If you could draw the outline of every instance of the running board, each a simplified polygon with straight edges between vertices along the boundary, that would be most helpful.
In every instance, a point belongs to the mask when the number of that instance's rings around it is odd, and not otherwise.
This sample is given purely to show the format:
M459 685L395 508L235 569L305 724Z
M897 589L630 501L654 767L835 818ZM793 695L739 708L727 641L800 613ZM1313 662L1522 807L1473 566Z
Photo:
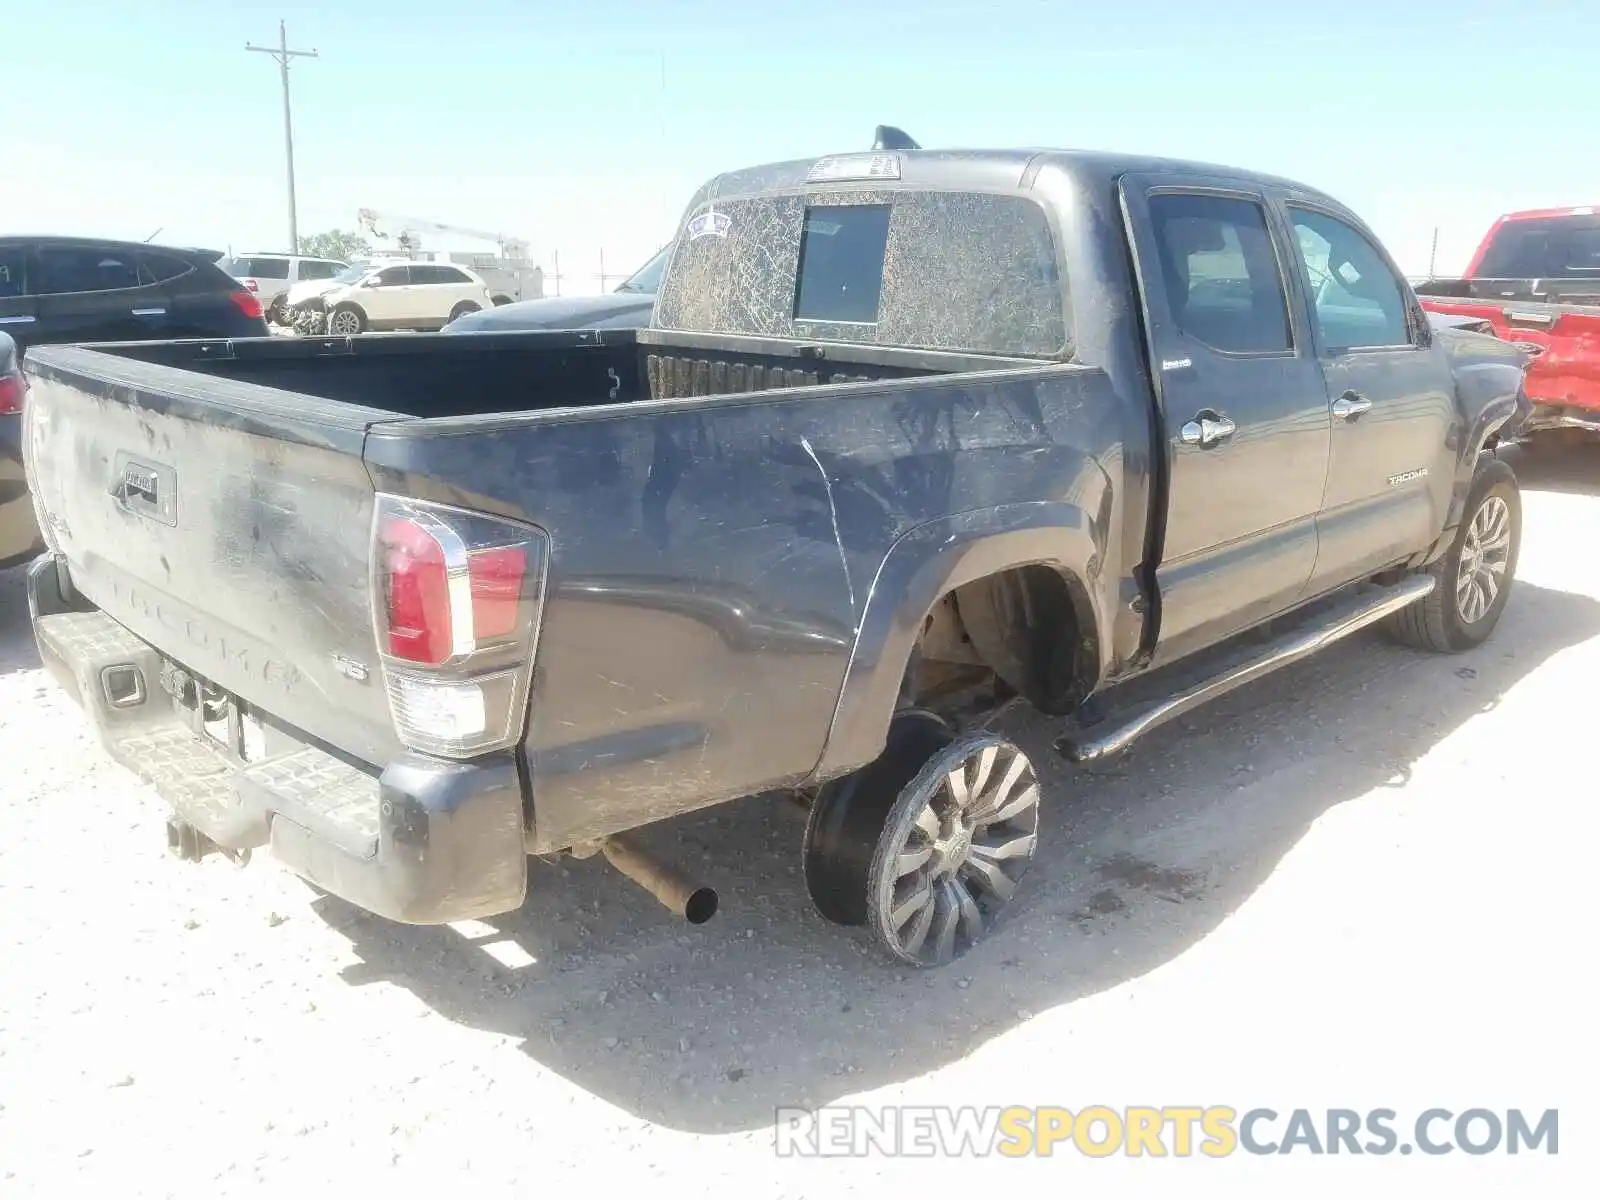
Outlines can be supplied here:
M1416 575L1376 591L1365 591L1339 604L1305 626L1279 638L1260 651L1167 698L1135 709L1089 729L1070 731L1056 740L1055 748L1074 763L1093 763L1121 752L1146 733L1244 685L1312 655L1330 645L1424 598L1436 587L1431 575Z

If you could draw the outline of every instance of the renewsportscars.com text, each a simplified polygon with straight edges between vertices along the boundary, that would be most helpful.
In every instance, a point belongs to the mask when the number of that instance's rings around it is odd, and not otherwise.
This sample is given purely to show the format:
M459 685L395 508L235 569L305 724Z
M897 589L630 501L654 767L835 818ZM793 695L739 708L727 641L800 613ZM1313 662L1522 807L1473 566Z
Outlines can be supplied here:
M896 1157L1047 1156L1060 1152L1092 1157L1198 1157L1218 1159L1236 1155L1485 1155L1559 1152L1559 1110L1430 1108L1408 1117L1389 1109L1237 1109L1229 1106L1037 1107L872 1107L840 1105L817 1109L783 1108L777 1110L775 1153L784 1157Z

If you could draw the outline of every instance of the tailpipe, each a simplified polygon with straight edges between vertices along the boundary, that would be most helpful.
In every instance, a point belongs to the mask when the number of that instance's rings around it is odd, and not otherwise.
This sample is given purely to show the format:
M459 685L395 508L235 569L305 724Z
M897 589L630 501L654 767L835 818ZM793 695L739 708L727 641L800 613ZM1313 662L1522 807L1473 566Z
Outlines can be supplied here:
M631 839L614 834L601 842L601 852L615 868L646 890L662 904L690 923L696 925L705 923L717 912L719 895L713 888L695 882L674 868L660 861Z

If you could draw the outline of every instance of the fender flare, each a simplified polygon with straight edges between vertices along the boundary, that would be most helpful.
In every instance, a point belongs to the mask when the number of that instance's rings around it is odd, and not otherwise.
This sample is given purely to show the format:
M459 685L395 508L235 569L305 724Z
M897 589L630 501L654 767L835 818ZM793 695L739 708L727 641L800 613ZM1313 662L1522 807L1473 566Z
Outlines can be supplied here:
M1008 569L1036 564L1058 568L1092 618L1096 669L1103 676L1110 646L1109 609L1103 592L1104 550L1091 515L1075 504L1043 500L974 510L917 525L894 540L875 576L862 615L824 747L809 782L832 778L871 762L882 751L908 663L927 617L940 598L964 584Z
M1520 385L1513 394L1497 396L1483 405L1464 428L1446 522L1438 538L1428 549L1409 564L1413 567L1428 567L1448 550L1455 540L1468 494L1477 475L1481 461L1486 456L1495 457L1495 451L1485 447L1495 434L1513 423L1529 404Z

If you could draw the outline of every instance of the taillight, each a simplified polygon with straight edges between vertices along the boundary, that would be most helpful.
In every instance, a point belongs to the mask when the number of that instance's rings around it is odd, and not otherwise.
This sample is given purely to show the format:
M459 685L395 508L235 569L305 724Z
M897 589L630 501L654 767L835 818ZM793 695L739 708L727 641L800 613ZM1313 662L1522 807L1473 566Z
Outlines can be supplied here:
M459 757L508 746L520 735L542 598L548 537L535 527L429 503L380 494L374 523L373 584L378 646L397 734L412 749Z
M22 411L25 397L28 390L28 384L25 376L19 372L0 376L0 415L13 415Z
M263 308L258 298L249 292L243 291L230 291L228 294L230 299L241 312L249 319L261 319L263 315Z

